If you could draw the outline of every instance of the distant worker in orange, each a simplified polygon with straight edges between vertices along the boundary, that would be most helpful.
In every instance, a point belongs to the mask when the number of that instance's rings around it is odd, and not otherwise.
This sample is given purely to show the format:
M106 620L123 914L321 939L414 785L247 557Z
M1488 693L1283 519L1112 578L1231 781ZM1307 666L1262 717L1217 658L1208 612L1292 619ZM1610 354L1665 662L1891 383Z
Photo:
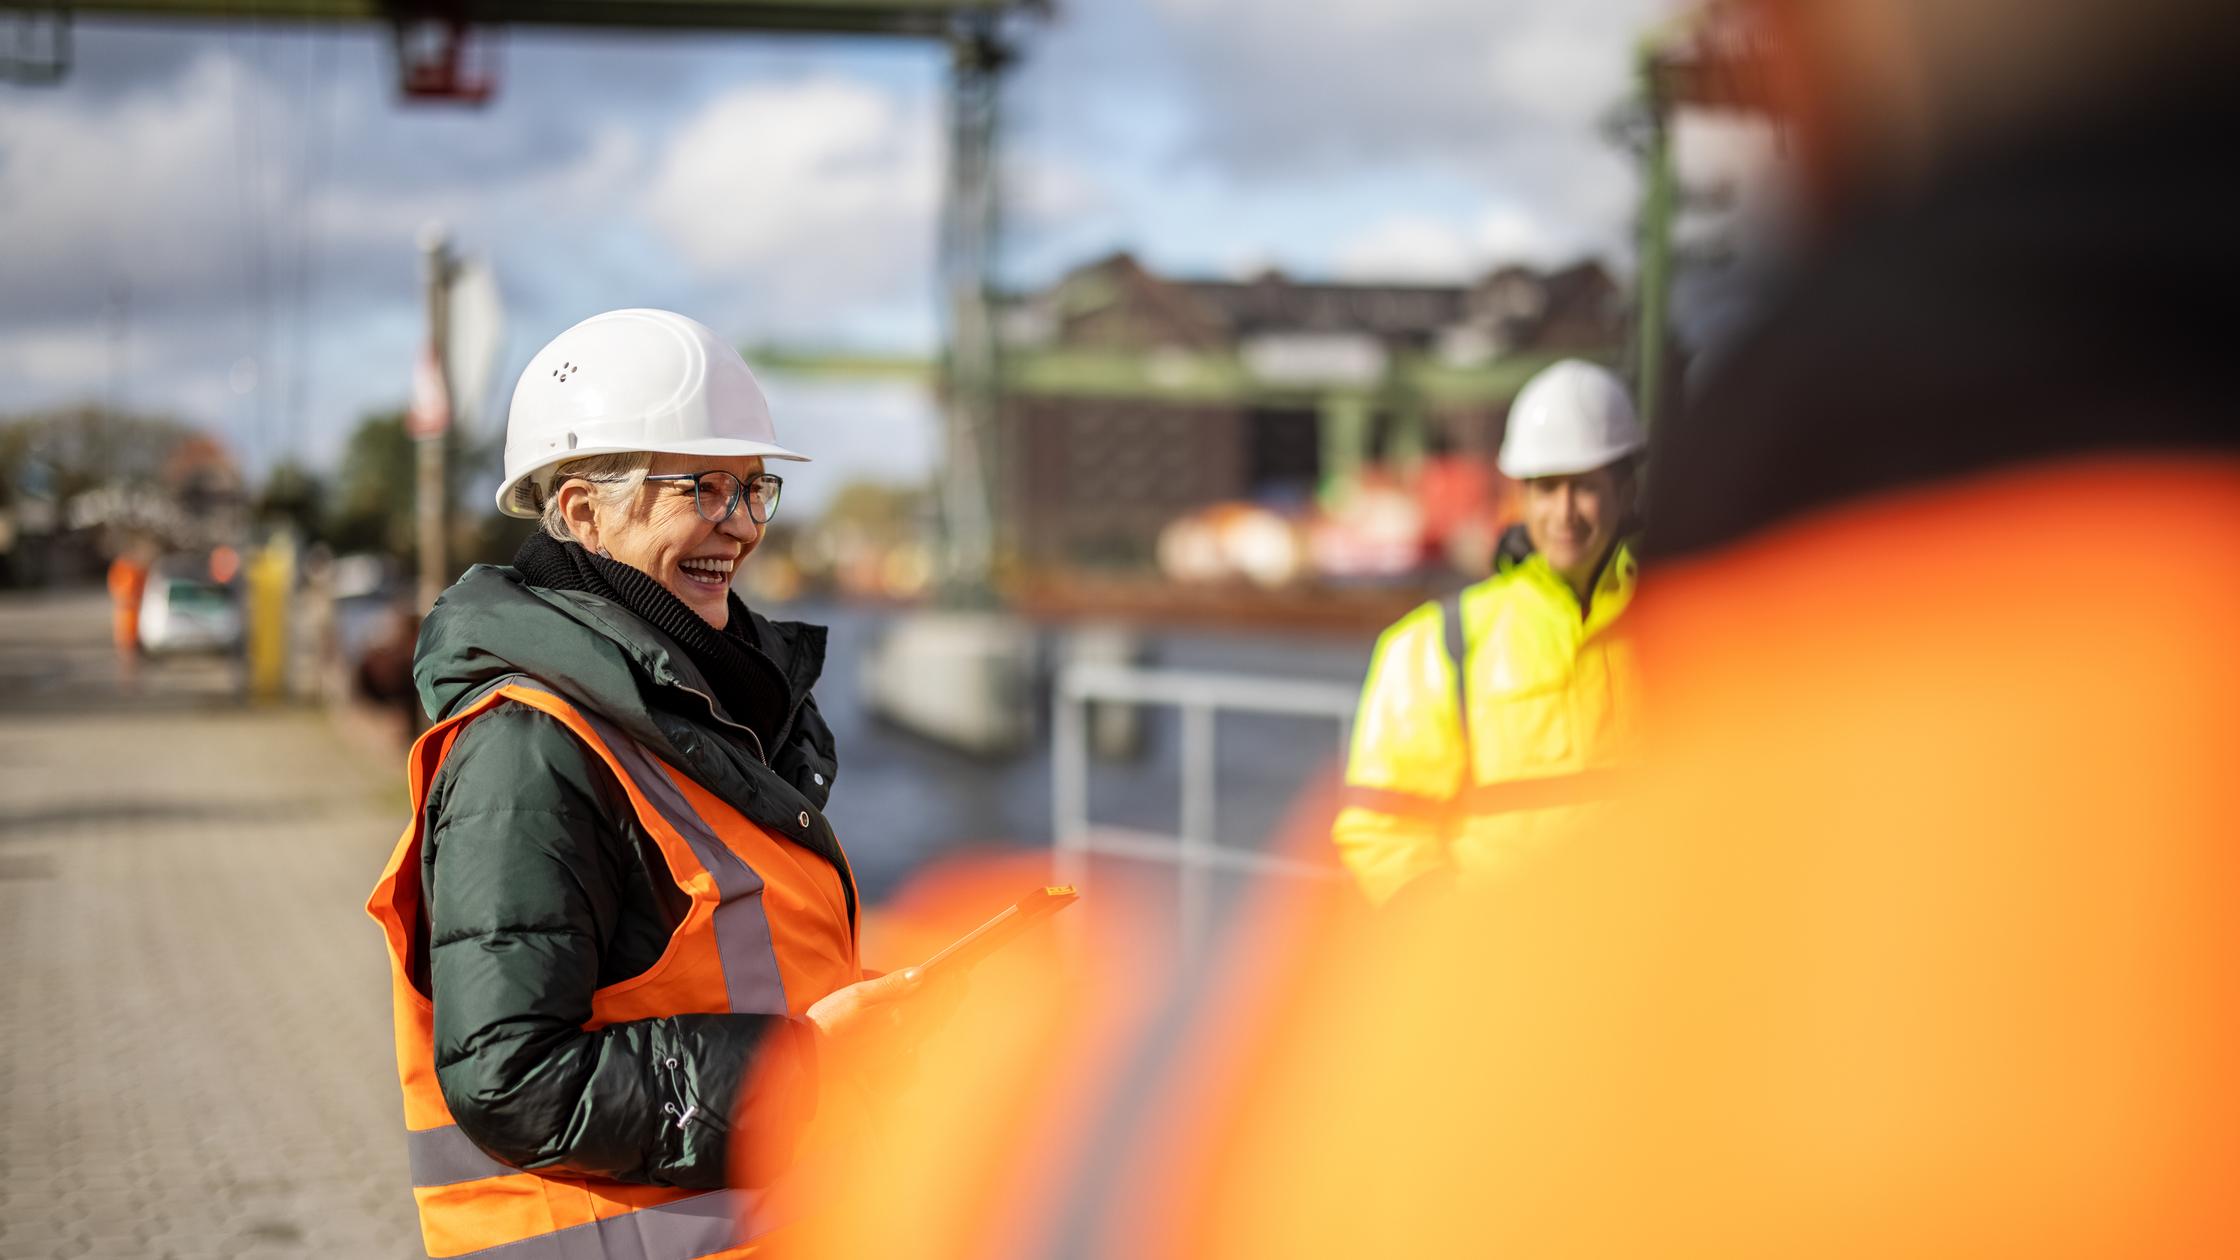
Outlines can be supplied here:
M113 603L113 632L121 681L128 688L136 685L140 653L139 616L150 573L151 558L150 549L144 541L134 540L115 557L107 573L107 587Z
M1502 473L1523 483L1524 526L1534 549L1453 597L1420 606L1384 632L1373 656L1352 736L1342 808L1333 825L1333 841L1371 901L1383 905L1407 887L1422 892L1502 870L1577 826L1583 804L1605 791L1596 773L1623 759L1634 710L1634 671L1616 627L1633 598L1637 567L1623 539L1634 517L1636 459L1645 438L1624 385L1610 371L1587 362L1565 359L1532 378L1516 398L1498 460Z
M211 581L221 586L230 585L241 572L241 560L239 552L231 546L221 544L211 550L208 565L208 572Z

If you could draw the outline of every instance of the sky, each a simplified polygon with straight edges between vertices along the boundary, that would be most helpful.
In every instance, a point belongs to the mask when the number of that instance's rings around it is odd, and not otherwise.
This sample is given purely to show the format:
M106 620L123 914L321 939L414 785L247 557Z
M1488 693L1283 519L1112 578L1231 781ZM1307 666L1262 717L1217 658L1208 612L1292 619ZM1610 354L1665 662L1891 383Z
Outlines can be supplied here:
M646 304L686 311L740 342L924 353L940 342L932 263L944 156L945 51L915 41L507 30L495 39L496 97L481 108L401 102L386 31L286 24L122 24L79 19L70 74L59 86L0 85L0 414L94 400L175 415L220 433L254 472L284 458L329 467L359 416L403 403L423 322L417 237L431 221L496 272L507 316L486 423L500 424L512 380L542 341L598 310ZM1673 7L1665 0L1061 0L1052 19L1025 24L1002 101L1002 283L1036 286L1118 248L1175 274L1242 275L1272 265L1301 276L1462 282L1501 262L1560 263L1591 254L1628 273L1638 176L1602 124L1627 98L1635 43ZM771 379L782 438L823 457L787 496L812 505L846 478L922 476L935 448L931 405L905 385Z

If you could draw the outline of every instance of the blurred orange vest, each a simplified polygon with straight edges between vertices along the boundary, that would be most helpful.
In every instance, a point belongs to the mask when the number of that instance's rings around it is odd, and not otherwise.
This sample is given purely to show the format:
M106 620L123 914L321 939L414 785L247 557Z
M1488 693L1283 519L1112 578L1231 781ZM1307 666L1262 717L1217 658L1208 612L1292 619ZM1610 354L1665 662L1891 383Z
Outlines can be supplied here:
M2240 679L2240 460L2109 458L2026 467L1834 507L1659 571L1631 613L1646 686L1641 770L1603 818L1513 877L1397 911L1362 913L1332 884L1271 885L1227 917L1226 956L1185 970L1173 1011L1113 1030L1105 984L1041 985L1075 1000L1057 1029L1103 1026L1088 1081L1034 1078L1073 1062L1010 1047L983 1009L918 1059L917 1091L934 1100L1025 1097L1071 1104L1070 1129L960 1150L956 1114L904 1108L880 1136L904 1156L850 1182L819 1220L853 1227L815 1256L937 1260L1480 1257L2027 1260L2240 1255L2240 772L2234 760ZM1305 853L1320 841L1310 820L1287 848ZM2151 544L2109 522L2152 522Z
M114 605L113 635L121 648L137 647L139 615L150 574L148 566L129 556L118 556L107 571L106 583Z
M1642 775L1597 831L1553 850L1525 876L1412 917L1381 915L1352 930L1312 916L1287 937L1247 920L1232 935L1263 961L1193 1034L1181 1075L1219 1082L1160 1102L1168 1126L1136 1152L1139 1179L1108 1179L1115 1227L1095 1256L1645 1256L1753 1258L2240 1256L2240 836L2240 459L2107 457L2023 467L1838 505L1659 571L1632 613L1648 699Z
M840 876L829 864L772 835L622 733L550 693L518 683L505 685L422 735L411 751L408 768L413 814L367 906L386 934L410 1163L426 1249L432 1258L490 1254L507 1260L618 1257L664 1260L751 1254L753 1241L795 1215L798 1196L783 1182L766 1189L687 1190L562 1173L520 1171L487 1155L459 1130L442 1096L433 1064L432 1003L412 982L411 953L420 937L423 809L429 787L465 724L501 702L521 703L557 718L606 762L692 904L661 961L649 971L595 992L588 1030L623 1021L691 1013L801 1013L815 1000L861 977Z

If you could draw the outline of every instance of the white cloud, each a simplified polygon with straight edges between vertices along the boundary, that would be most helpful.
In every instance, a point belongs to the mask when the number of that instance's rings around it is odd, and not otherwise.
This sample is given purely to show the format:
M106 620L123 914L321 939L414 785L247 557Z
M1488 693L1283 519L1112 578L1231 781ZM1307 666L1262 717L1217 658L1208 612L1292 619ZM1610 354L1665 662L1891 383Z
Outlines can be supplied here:
M1383 219L1337 250L1333 270L1343 278L1368 282L1465 283L1496 267L1516 263L1546 267L1576 259L1593 243L1566 239L1546 229L1538 218L1516 206L1497 206L1465 224L1423 215L1403 214Z
M154 292L242 283L245 219L277 211L279 189L268 179L252 178L245 166L250 138L243 119L270 109L264 86L227 58L206 55L181 77L156 92L128 96L91 111L62 96L35 98L0 111L0 220L7 225L7 315L37 314L35 307L74 297L94 306L113 279L128 272L138 288Z
M1333 253L1330 265L1347 271L1380 268L1417 272L1509 255L1542 262L1590 252L1625 258L1638 180L1632 159L1605 137L1601 123L1633 94L1634 51L1644 30L1675 6L1672 0L1406 0L1154 0L1173 54L1198 105L1194 141L1197 158L1239 185L1359 188L1372 181L1418 187L1435 180L1473 190L1479 205L1396 211Z
M328 449L360 412L401 397L420 316L413 232L429 217L448 220L462 248L494 257L520 353L595 308L644 302L690 310L734 335L918 346L930 340L943 140L938 62L776 43L750 61L729 42L515 41L499 101L475 112L398 108L381 35L223 37L172 30L87 28L79 52L83 74L60 92L9 91L0 109L0 412L105 393L113 369L111 293L129 287L126 400L249 433L261 428ZM1469 275L1497 261L1559 261L1589 248L1626 259L1636 176L1594 124L1627 90L1634 39L1667 0L1084 0L1028 41L1005 121L1007 246L1054 270L1115 246L1197 268L1277 262L1299 274ZM224 388L225 369L244 356L258 360L261 389L244 397ZM301 319L291 299L299 273L312 276Z
M1329 0L1306 7L1288 0L1156 0L1202 91L1219 108L1213 129L1238 161L1286 163L1334 158L1350 162L1436 151L1460 158L1496 152L1549 128L1591 145L1594 117L1630 90L1631 50L1645 25L1673 5L1667 0Z
M745 87L715 98L671 133L661 148L642 207L647 220L708 280L732 285L749 317L761 325L815 323L864 304L895 301L929 293L943 160L937 114L929 105L859 80L824 77L785 84Z
M49 327L0 337L0 377L16 381L35 390L63 393L83 393L104 378L118 359L115 344L103 329L67 325Z
M1473 226L1472 237L1482 267L1514 263L1549 266L1574 260L1597 245L1590 234L1564 233L1550 228L1542 218L1514 205L1488 209Z
M820 378L769 373L764 377L780 434L789 445L812 456L813 463L787 472L786 511L798 519L814 518L840 487L853 480L908 484L924 481L937 462L940 433L938 409L926 387L913 382Z
M1339 250L1333 266L1337 274L1348 279L1368 281L1441 283L1465 279L1474 265L1474 251L1462 232L1449 223L1426 217L1404 215L1385 219Z
M1007 226L1033 227L1061 223L1111 204L1113 191L1093 172L1070 160L1043 152L1029 151L1006 155L1002 169L1001 193Z

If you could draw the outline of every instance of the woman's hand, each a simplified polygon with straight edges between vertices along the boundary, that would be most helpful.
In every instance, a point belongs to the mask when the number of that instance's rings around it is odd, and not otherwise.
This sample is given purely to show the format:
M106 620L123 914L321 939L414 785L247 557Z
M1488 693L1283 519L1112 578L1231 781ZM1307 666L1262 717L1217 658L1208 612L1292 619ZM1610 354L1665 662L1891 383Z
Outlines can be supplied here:
M902 1067L911 1062L918 1044L946 1023L962 996L962 983L956 980L932 981L913 966L834 990L808 1008L804 1016L818 1031L821 1045L848 1070L877 1072L876 1060L890 1067Z
M823 1039L838 1046L869 1045L901 1034L905 1026L904 1003L923 986L923 977L914 967L853 983L828 994L810 1006L804 1017L817 1028Z

